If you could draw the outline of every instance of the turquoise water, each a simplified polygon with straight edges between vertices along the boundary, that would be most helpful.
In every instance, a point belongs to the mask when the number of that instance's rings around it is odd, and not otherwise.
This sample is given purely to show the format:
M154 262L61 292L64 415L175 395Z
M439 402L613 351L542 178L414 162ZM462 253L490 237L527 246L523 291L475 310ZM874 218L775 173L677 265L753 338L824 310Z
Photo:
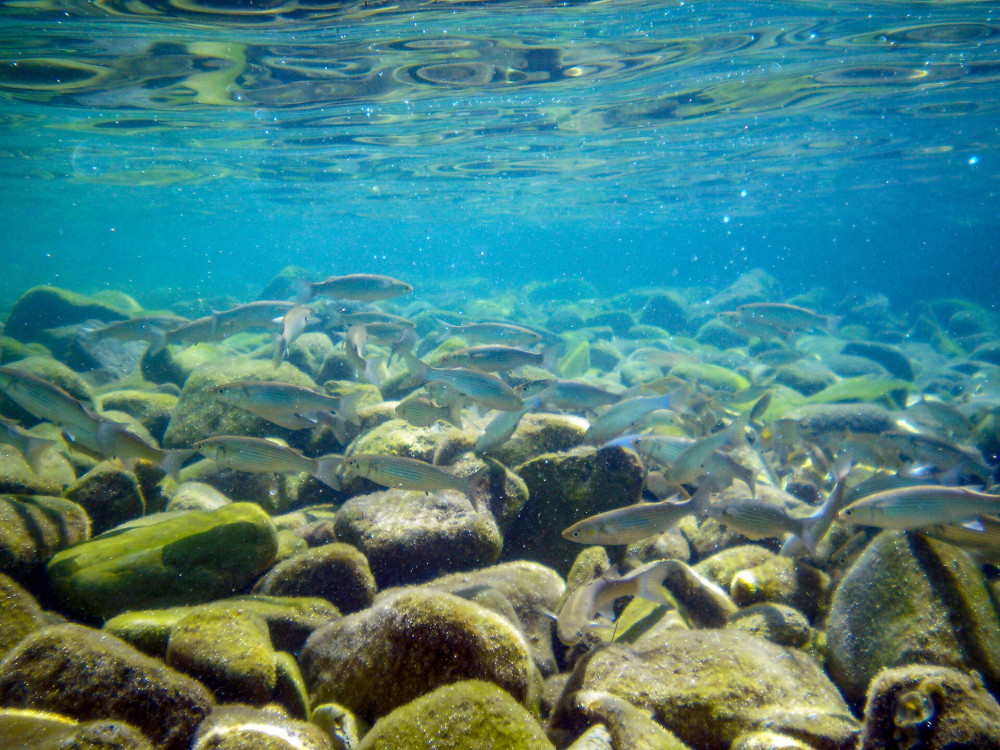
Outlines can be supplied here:
M785 282L787 292L812 286L885 293L893 299L956 295L992 302L1000 254L997 190L1000 25L996 3L946 3L522 2L199 2L4 0L0 4L0 249L4 262L0 296L6 304L31 284L49 283L86 291L107 287L128 291L141 300L219 294L251 299L284 264L297 263L320 275L364 271L396 274L414 283L473 274L502 283L580 275L609 291L640 284L725 285L749 268L761 267Z

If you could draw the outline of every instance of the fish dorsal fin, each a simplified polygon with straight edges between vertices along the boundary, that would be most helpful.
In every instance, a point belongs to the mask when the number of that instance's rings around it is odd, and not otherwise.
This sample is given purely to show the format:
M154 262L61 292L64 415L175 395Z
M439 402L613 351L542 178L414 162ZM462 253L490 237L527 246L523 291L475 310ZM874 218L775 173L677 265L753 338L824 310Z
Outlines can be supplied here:
M272 437L267 437L263 439L281 447L286 448L290 448L289 444L284 440L280 438Z

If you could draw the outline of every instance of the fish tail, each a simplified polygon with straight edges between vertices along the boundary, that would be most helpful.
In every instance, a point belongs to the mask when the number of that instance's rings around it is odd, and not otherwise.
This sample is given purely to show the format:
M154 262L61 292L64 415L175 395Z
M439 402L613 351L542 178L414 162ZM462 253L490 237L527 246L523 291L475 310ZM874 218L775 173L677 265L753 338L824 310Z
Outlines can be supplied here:
M664 572L659 565L650 568L639 575L637 579L638 589L636 596L651 602L666 605L671 604L662 591L661 587L664 576Z
M42 459L45 453L50 446L56 443L51 440L43 438L28 436L25 451L25 459L31 469L37 474L42 468Z
M287 354L287 345L284 336L281 334L275 334L273 342L273 346L272 365L273 369L277 369L285 358Z
M341 487L341 483L338 474L343 461L343 455L331 454L316 459L315 469L311 475L332 489L340 491Z
M373 354L373 356L366 358L363 370L366 380L377 388L379 388L381 381L379 375L379 368L383 361Z
M425 382L429 371L429 367L410 352L403 352L402 355L410 378L407 379L407 383L414 381L419 384Z
M465 493L473 507L478 513L489 509L489 490L491 467L487 465L470 476L466 484Z
M304 279L296 279L291 282L294 293L291 301L298 305L305 304L313 299L313 284Z
M167 344L166 330L157 327L150 330L151 340L146 353L147 357L151 357L156 356L164 350Z
M168 449L163 451L164 455L159 465L162 471L176 481L179 481L179 476L180 470L184 463L198 452L192 449Z
M559 341L543 350L542 357L543 367L558 377L561 377L560 356L564 348L563 342Z
M455 400L449 405L447 414L444 421L446 421L459 429L464 429L464 426L462 414L462 404L461 400Z
M357 411L357 407L363 395L362 391L359 390L340 398L337 412L348 422L355 425L360 425L361 421Z

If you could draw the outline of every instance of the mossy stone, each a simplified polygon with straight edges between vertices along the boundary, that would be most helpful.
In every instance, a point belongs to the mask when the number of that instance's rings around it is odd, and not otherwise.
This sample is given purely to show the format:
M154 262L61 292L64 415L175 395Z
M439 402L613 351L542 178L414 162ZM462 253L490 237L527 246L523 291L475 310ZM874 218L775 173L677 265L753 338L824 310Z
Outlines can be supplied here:
M22 454L17 449L10 445L0 444L0 493L7 494L47 495L51 496L61 494L62 488L59 483L44 475L40 476L33 471Z
M227 505L231 504L232 500L209 484L193 481L185 481L178 486L171 497L166 507L166 511L197 510L216 510Z
M305 332L289 346L287 358L288 362L299 370L318 382L326 360L334 351L334 345L330 338L325 333L313 332Z
M554 750L535 718L506 692L492 683L475 680L468 680L441 687L398 708L379 720L361 742L359 750Z
M84 508L92 521L92 533L99 534L130 520L143 516L145 512L145 502L138 482L133 474L123 468L119 461L103 461L65 489L64 496Z
M0 570L17 577L46 562L60 550L83 542L90 537L90 520L85 510L75 503L60 497L1 495L0 500Z
M112 410L126 413L139 422L158 442L162 441L172 414L178 403L178 397L172 394L154 391L129 389L112 391L100 395L98 399L102 410Z
M138 729L122 721L93 721L80 723L70 718L53 712L5 708L0 710L0 747L22 750L153 750L152 745Z
M89 296L51 286L36 286L24 293L15 303L7 320L4 330L4 334L25 342L34 341L45 330L87 321L93 319L109 322L126 319L140 313L142 308L135 300L121 292L105 293Z
M186 750L198 725L208 713L214 702L211 693L198 682L141 653L112 635L74 624L47 627L24 638L0 664L0 705L51 711L64 714L78 720L120 719L135 726L163 750Z
M41 608L33 596L12 579L0 572L0 660L26 635L51 623L49 618Z
M180 348L169 346L152 355L149 347L145 348L139 363L139 370L144 379L154 383L182 388L192 373L200 367L217 360L231 356L231 351L218 344L212 343L198 343Z
M271 641L277 650L297 653L311 633L337 619L341 616L337 608L324 599L307 597L276 597L255 595L233 597L199 605L125 612L104 622L104 629L128 642L149 655L161 657L165 654L171 631L175 625L190 614L200 612L253 616L262 620L267 624Z
M675 735L656 721L649 711L639 707L616 695L598 690L579 690L566 697L549 727L549 734L560 739L577 738L577 742L569 747L587 750L594 746L578 744L583 734L591 731L588 727L604 727L611 738L609 745L597 744L597 748L608 747L614 750L690 750L687 746Z
M165 656L166 664L198 680L212 690L219 701L261 704L272 698L276 685L276 673L274 655L267 626L260 618L249 614L238 615L220 611L203 610L193 612L181 618L171 629Z
M272 697L273 701L281 705L295 718L304 719L309 717L309 708L308 691L299 667L294 657L290 653L283 651L277 651L274 655L275 676L276 682Z
M85 617L104 619L128 610L196 603L231 594L247 585L273 563L277 549L276 531L268 516L258 506L247 503L234 503L214 511L193 511L125 529L114 530L57 554L48 564L49 580L55 595L64 607Z
M671 332L682 332L687 329L688 313L686 300L678 293L669 291L652 294L643 307L639 317L639 323L646 325L652 325Z
M331 750L328 738L320 728L310 723L290 718L279 707L272 705L262 708L257 708L241 705L224 705L215 709L199 728L190 750Z
M732 599L742 607L763 603L783 604L799 610L814 621L826 607L831 594L830 578L827 573L799 559L782 556L773 556L755 567L745 569L735 575L728 586Z
M731 615L726 627L756 635L778 645L803 648L809 644L815 635L805 615L794 608L779 604L765 603L748 606Z
M0 364L7 365L29 357L38 357L51 358L53 354L44 346L36 342L24 343L8 336L0 336Z
M405 589L384 598L366 610L345 617L312 634L298 658L314 705L326 702L338 702L369 723L437 687L467 679L479 679L495 683L532 711L537 706L539 679L528 645L513 624L490 610L447 593L417 587Z
M272 473L255 473L238 471L220 466L214 461L207 459L186 466L180 473L181 484L196 483L210 486L227 498L237 498L241 501L255 503L272 515L286 512L300 501L300 494L303 488L314 482L320 485L330 493L335 492L308 475Z
M333 603L341 612L348 613L363 609L373 602L376 591L376 584L366 558L358 549L348 544L334 543L308 549L278 563L254 586L254 593L275 596L300 597L321 597Z

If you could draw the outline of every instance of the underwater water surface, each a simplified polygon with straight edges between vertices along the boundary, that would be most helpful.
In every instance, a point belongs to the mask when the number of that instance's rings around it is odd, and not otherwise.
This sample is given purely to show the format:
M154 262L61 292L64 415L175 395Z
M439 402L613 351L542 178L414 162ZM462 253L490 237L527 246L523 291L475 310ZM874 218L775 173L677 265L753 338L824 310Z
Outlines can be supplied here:
M748 268L761 267L797 289L812 286L910 296L927 288L990 301L1000 253L997 224L1000 21L993 3L659 2L200 2L5 0L0 5L0 248L6 266L0 289L8 299L36 282L85 289L118 288L254 294L283 265L294 262L322 273L387 272L425 280L473 274L505 282L579 276L609 290L650 283L728 283Z

